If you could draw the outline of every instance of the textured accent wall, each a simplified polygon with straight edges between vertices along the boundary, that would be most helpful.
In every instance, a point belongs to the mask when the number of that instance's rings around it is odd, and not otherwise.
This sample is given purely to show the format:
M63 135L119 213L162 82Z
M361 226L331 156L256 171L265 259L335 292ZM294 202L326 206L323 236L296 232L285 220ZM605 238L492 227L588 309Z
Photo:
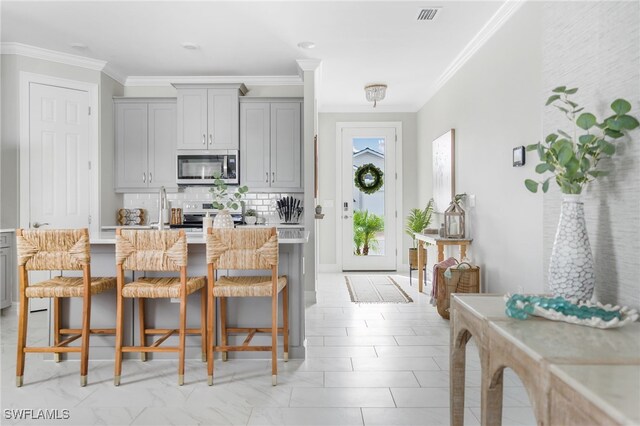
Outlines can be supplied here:
M545 4L543 18L543 87L545 98L554 86L565 85L580 88L575 100L599 117L610 115L609 104L614 98L623 97L631 101L635 115L640 115L640 2L603 2L557 2ZM602 165L612 172L610 176L591 185L584 195L586 221L596 265L596 296L600 301L640 307L640 130L636 130L618 146L618 154L610 161ZM560 212L561 194L555 189L544 197L543 243L545 278ZM564 116L546 108L543 117L544 135L561 128L569 130Z

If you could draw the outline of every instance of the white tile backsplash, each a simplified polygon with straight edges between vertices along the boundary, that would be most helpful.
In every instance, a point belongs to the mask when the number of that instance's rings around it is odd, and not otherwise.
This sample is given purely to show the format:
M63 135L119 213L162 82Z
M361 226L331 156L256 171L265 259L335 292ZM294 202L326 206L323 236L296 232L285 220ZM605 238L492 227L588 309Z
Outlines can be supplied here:
M257 212L259 217L264 217L269 223L278 223L279 219L276 210L276 201L281 198L290 196L303 200L303 194L278 193L248 193L245 197L246 209L254 208ZM158 193L129 193L124 195L123 200L123 207L131 209L136 208L141 208L147 210L147 223L157 221L158 213ZM168 192L167 197L170 202L172 208L186 208L191 203L200 203L212 200L212 197L208 187L188 187L180 192ZM114 219L116 215L114 211Z

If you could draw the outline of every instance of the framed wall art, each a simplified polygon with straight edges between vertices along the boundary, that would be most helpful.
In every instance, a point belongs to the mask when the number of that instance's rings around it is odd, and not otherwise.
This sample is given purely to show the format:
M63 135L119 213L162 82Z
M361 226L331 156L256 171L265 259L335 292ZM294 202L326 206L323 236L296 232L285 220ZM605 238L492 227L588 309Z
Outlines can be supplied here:
M455 195L455 160L454 156L455 150L455 129L451 129L441 136L435 139L432 144L433 172L433 186L434 212L442 213L446 210Z

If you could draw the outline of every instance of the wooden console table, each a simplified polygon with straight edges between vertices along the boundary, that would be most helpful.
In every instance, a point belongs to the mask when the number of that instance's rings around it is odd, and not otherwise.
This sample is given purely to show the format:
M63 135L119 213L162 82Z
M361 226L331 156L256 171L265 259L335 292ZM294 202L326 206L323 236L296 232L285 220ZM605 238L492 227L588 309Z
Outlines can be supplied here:
M465 364L466 343L473 336L479 350L482 370L481 383L481 425L500 425L502 419L503 370L510 367L519 377L526 388L538 425L605 425L640 424L640 323L634 323L618 329L604 330L535 318L522 321L506 317L503 297L498 295L452 295L451 308L450 396L451 425L462 426L464 419Z
M473 239L454 239L441 237L437 234L430 234L416 233L414 234L420 248L424 248L426 242L437 246L438 254L437 263L444 261L444 246L457 245L460 249L460 260L466 256L467 247L472 243ZM425 266L425 259L421 255L422 250L418 250L418 268L419 292L423 292L423 283L424 279L423 274L423 270Z

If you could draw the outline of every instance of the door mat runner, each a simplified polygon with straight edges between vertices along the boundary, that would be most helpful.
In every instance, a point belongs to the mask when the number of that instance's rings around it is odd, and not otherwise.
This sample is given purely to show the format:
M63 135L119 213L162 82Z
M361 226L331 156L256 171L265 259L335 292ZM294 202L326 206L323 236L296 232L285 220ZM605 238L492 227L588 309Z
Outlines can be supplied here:
M352 302L359 303L411 303L413 301L390 276L378 275L345 275L345 280Z

